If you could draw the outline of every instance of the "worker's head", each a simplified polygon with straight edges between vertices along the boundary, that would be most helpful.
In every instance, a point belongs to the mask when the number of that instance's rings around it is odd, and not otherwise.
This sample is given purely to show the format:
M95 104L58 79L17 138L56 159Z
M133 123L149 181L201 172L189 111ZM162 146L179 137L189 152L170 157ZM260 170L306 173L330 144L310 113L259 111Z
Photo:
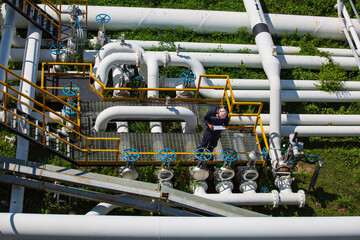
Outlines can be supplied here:
M224 108L220 108L218 111L218 115L220 119L225 119L227 115L227 110Z

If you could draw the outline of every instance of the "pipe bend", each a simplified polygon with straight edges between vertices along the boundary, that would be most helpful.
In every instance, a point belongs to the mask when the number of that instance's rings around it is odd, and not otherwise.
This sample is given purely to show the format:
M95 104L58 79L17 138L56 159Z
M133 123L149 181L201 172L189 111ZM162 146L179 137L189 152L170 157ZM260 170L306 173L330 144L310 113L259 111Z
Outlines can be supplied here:
M159 120L181 120L186 122L185 133L192 133L196 132L197 119L194 113L190 110L186 108L182 107L172 107L146 106L115 106L106 109L99 114L95 122L94 129L97 132L104 132L109 121L116 119L119 120L142 120L146 121Z

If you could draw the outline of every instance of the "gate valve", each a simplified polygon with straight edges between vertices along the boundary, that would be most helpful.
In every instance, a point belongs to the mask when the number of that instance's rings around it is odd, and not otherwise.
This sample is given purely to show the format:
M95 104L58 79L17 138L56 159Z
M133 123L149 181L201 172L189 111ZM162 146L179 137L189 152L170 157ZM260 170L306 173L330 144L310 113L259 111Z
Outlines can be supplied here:
M211 152L207 149L203 148L199 148L195 151L194 156L195 154L195 159L198 160L198 165L196 166L190 167L190 174L195 180L202 181L206 180L209 176L209 171L205 168L204 163L208 160L209 160L213 157Z
M122 166L119 171L119 177L127 179L135 180L138 176L138 172L136 168L134 166L134 162L139 159L140 155L138 151L136 149L132 148L127 148L129 149L125 149L122 154L123 159L127 161L127 165L126 166Z

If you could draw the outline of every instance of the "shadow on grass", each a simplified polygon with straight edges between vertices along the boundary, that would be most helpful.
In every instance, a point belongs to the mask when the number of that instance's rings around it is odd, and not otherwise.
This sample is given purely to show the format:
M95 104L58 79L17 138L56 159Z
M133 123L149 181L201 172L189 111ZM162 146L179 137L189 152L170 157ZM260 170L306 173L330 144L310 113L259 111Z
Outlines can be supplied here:
M322 187L319 187L314 190L316 191L312 191L308 193L310 195L314 197L316 202L318 202L320 203L322 208L327 208L327 203L337 200L339 197L337 194L331 193L326 192Z

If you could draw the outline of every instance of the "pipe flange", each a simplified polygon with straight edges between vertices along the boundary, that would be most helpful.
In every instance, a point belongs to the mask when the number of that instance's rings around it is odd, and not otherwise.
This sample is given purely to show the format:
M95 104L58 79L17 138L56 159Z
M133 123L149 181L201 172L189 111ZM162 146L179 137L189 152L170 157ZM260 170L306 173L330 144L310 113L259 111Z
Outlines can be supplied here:
M272 192L271 192L273 196L273 208L277 208L279 206L280 198L279 192L276 190L272 190Z
M166 68L168 67L169 57L169 52L168 51L164 51L163 54L163 63L164 63L163 67Z
M305 190L299 190L298 193L300 196L300 202L299 207L302 208L305 206L306 199L306 195L304 191Z
M8 25L3 25L1 28L2 30L7 29L11 29L15 30L15 27L12 25L6 24Z
M135 63L137 68L139 68L141 63L141 53L138 49L136 52L136 62Z

